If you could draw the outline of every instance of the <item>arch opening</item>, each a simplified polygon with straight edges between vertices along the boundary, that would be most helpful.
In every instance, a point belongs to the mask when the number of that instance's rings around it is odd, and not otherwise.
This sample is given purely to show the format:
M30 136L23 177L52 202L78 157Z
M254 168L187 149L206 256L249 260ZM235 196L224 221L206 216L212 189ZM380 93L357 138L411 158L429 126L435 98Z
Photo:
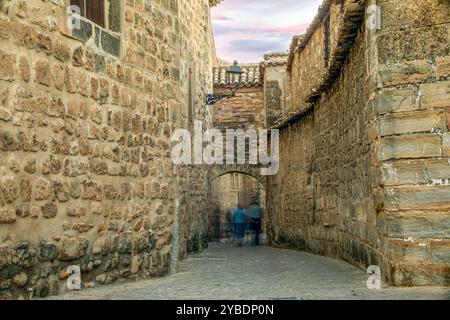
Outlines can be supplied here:
M252 174L238 170L231 171L219 173L213 180L212 187L212 192L213 216L211 220L210 232L211 236L214 241L228 241L232 239L232 210L239 206L245 209L249 207L256 200L265 211L266 207L266 190L264 184ZM264 218L262 224L262 229L265 230Z

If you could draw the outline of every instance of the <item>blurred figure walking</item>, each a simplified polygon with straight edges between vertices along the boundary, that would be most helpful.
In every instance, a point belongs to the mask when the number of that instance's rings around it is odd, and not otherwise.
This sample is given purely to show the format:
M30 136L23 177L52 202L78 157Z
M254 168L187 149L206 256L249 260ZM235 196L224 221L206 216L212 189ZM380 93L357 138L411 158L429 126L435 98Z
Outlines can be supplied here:
M237 246L241 248L243 240L245 234L246 220L246 215L244 210L240 204L238 207L233 210L232 217L234 233L235 238L237 242Z
M251 205L247 210L247 215L249 216L250 220L250 229L252 230L253 234L253 244L257 247L260 243L261 223L264 211L263 210L259 205L259 202L256 200L254 200Z

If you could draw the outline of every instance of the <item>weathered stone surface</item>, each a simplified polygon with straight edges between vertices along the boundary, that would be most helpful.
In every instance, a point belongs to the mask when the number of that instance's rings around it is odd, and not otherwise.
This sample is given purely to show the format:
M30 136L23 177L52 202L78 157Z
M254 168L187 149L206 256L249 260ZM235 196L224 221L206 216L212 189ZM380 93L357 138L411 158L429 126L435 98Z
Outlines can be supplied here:
M431 160L426 160L426 167L428 178L431 180L437 181L441 181L444 179L450 179L450 163L447 159L443 160L433 159L429 159Z
M8 131L0 130L0 149L4 151L14 151L19 147L18 142L14 136Z
M57 246L53 244L49 244L42 241L39 245L39 251L38 256L41 261L45 262L50 261L50 262L54 260L58 257L59 252Z
M27 284L28 280L27 274L22 272L22 273L15 275L13 279L14 284L18 287L23 287Z
M436 75L438 78L443 77L449 77L450 75L450 56L445 56L447 57L438 57L436 60Z
M0 270L2 270L2 269L10 264L12 260L12 250L10 246L5 244L0 244Z
M86 238L76 237L71 238L63 236L59 242L59 259L65 261L70 261L85 256L85 251L89 244L89 242Z
M10 203L14 202L17 198L18 194L18 186L14 177L10 176L3 176L1 179L1 187L3 194L4 199L6 203Z
M449 134L448 132L443 134L443 138L442 147L443 155L447 157L450 157L450 132Z
M51 74L49 62L40 60L35 63L35 69L36 81L40 84L47 85L45 86L50 86L51 84Z
M440 82L434 83L424 84L421 89L422 99L422 106L426 108L445 107L450 107L450 81L445 82Z
M401 218L393 219L388 222L389 228L389 236L393 238L402 238L407 239L411 237L414 238L443 238L447 237L450 231L450 224L448 220L444 217L439 218L429 217L424 217L418 218Z
M76 230L81 233L85 233L92 229L94 226L91 224L90 224L79 222L80 223L75 223L72 228L75 230Z
M35 253L28 242L22 242L17 244L13 247L12 256L12 263L18 266L26 268L33 266L34 262Z
M380 119L380 132L382 136L396 135L408 133L427 132L446 130L446 116L444 112L437 110L431 110L427 111L419 111L411 113L403 113L390 116L385 116Z
M53 46L54 57L59 60L63 62L65 62L69 59L71 55L71 51L70 47L65 44L60 42L56 42Z
M430 247L432 259L439 263L449 264L450 260L450 241L446 240L437 240L430 243Z
M41 178L40 178L36 181L34 191L35 189L35 197L34 195L35 200L45 200L49 199L52 191L51 184L49 180Z
M432 67L430 63L426 60L420 60L416 61L411 61L393 65L380 65L380 75L384 85L390 86L408 83L414 83L423 81L431 78L432 74Z
M429 258L428 246L425 244L420 242L420 239L416 242L397 239L390 239L389 242L390 252L397 261L406 262L413 264L414 263L422 263L428 260Z
M406 185L423 184L428 182L427 168L425 162L421 160L415 161L401 161L387 162L383 163L383 181L385 185Z
M54 218L57 214L58 210L56 204L55 204L52 202L48 202L41 207L41 208L43 215L43 217L49 219Z
M17 206L16 207L16 215L23 218L28 217L30 214L30 208L29 204L25 203L24 203Z
M450 188L447 184L442 186L418 186L391 188L386 189L386 210L390 211L393 210L437 210L435 211L449 210L450 204L447 200L450 192ZM445 216L442 217L444 220Z
M382 150L381 159L383 160L407 158L417 158L436 157L441 156L441 139L439 135L433 134L416 134L412 135L398 136L386 137L382 139Z
M67 183L60 181L53 181L53 188L54 194L58 200L58 201L62 202L66 202L70 200L70 189Z
M416 1L404 1L399 3L387 1L382 1L380 8L383 12L383 30L402 30L410 28L414 26L415 28L426 27L443 23L449 22L450 11L450 7L445 3L437 1L418 0Z
M26 179L22 179L20 182L20 192L19 190L20 197L23 202L30 202L32 197L32 189L30 181Z
M33 287L34 291L34 295L38 297L45 297L49 295L49 287L48 282L46 279L42 278L39 278L35 286Z
M390 63L397 63L403 61L421 61L434 57L450 55L450 50L448 46L448 24L433 25L422 28L418 28L410 27L404 30L398 30L389 32L385 32L379 36L377 41L378 49L379 63L383 64ZM415 1L407 1L408 5ZM383 21L384 12L381 18Z
M134 274L138 273L142 262L139 256L133 256L131 262L131 273Z
M6 52L2 50L0 50L0 80L2 80L13 81L15 77L15 71L14 67L16 62L16 58L15 55Z
M405 88L401 89L393 88L383 90L378 96L377 99L377 105L378 113L382 114L385 113L396 112L411 111L421 109L417 102L418 98L413 88Z
M11 112L7 109L3 108L0 108L0 119L4 121L8 121L11 120L12 116Z
M30 81L31 77L31 67L29 62L27 58L25 57L21 57L19 63L19 74L23 81L28 82Z
M102 188L101 184L95 181L84 181L83 184L83 191L82 198L85 199L101 201L103 197L102 192Z
M30 174L32 174L36 173L36 163L35 159L32 158L28 158L24 166L24 171Z

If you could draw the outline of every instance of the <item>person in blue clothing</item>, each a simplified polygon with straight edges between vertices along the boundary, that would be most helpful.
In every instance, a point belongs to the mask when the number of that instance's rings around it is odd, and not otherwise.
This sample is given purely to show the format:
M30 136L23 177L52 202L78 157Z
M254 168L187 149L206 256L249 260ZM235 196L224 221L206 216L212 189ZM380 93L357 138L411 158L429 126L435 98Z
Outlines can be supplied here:
M245 234L246 220L246 215L242 205L239 205L238 208L235 208L232 213L232 219L234 230L235 239L237 240L237 246L241 247L243 243L243 239Z

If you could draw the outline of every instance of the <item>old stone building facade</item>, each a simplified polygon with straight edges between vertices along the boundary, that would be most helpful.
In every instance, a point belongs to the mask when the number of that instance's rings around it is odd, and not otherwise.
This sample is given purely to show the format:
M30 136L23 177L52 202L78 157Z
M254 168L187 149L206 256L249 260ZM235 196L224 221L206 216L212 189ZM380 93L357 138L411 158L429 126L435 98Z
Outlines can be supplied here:
M203 103L205 94L212 92L212 68L216 59L210 20L210 6L217 3L206 0L166 0L162 1L124 0L100 1L105 6L89 8L98 12L94 23L84 10L80 19L70 14L69 6L77 1L61 0L1 0L0 5L0 293L2 298L15 297L23 298L40 297L61 292L66 288L67 269L69 265L81 265L82 283L89 285L109 283L119 278L153 277L165 274L189 251L199 250L206 241L207 227L204 213L207 209L210 184L206 168L176 168L170 160L171 132L176 128L188 128L193 118L211 123L209 112Z

